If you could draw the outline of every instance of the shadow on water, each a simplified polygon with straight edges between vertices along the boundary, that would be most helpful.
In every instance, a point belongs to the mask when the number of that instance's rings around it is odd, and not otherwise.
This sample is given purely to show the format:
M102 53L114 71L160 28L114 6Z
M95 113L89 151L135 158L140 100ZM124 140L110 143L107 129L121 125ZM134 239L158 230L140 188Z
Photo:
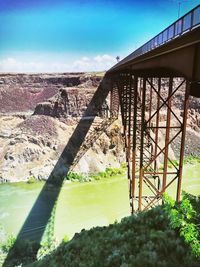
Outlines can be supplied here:
M108 94L110 89L109 82L108 78L104 77L96 91L93 96L87 108L74 131L68 142L65 147L49 177L42 189L39 195L25 221L20 231L14 244L10 250L5 261L4 262L3 267L14 266L24 262L20 254L22 253L24 259L31 257L27 254L31 252L25 249L27 248L23 248L23 242L28 239L29 240L35 241L39 244L41 241L45 231L47 225L51 217L52 212L61 190L64 179L68 172L67 168L63 168L63 166L71 166L81 146L84 141L85 137L91 126L97 114L94 114L94 110L102 106ZM36 256L39 249L39 245L34 247L34 256L32 256L32 260ZM91 113L93 113L93 117L86 121L84 117L91 116ZM19 249L23 250L25 251L19 251Z

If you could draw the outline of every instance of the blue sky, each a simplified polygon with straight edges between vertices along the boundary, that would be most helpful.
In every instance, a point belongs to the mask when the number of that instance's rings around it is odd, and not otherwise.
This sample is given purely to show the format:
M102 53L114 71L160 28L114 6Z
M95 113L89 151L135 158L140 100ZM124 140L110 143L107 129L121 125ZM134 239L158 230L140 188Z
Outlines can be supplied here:
M19 72L37 72L44 71L49 72L53 71L57 72L64 71L89 71L104 70L110 68L116 61L117 54L122 58L126 56L151 38L177 19L178 13L178 2L182 2L180 8L180 15L182 15L198 4L199 0L184 1L174 0L143 0L137 1L125 0L121 1L117 0L94 0L92 1L86 0L0 0L0 72L10 71Z

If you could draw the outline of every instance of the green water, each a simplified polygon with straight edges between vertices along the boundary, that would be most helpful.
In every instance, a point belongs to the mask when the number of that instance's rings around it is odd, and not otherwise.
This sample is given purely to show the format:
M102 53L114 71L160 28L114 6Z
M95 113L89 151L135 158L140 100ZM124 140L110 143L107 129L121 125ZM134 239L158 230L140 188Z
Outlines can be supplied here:
M193 164L188 164L183 167L183 172L182 185L181 187L183 191L185 191L194 195L200 195L200 163L196 162ZM177 182L177 180L169 186L167 193L173 197L174 198L176 198ZM170 179L168 179L168 182L170 182ZM169 176L170 178L170 175Z
M80 232L83 228L88 229L94 226L101 226L106 225L122 218L130 213L128 195L128 184L126 178L113 178L111 179L104 179L101 181L86 183L72 183L64 184L59 195L57 204L55 222L55 235L56 239L61 240L64 235L71 237L73 236L75 232ZM0 185L0 223L8 233L12 233L17 235L22 226L34 203L41 191L45 183L39 182L40 183L29 184L25 183L5 184ZM54 188L50 188L48 195L49 199L54 193ZM40 214L41 219L43 215L42 204L42 200L39 206L41 207ZM32 215L37 214L35 210ZM38 222L38 226L40 226L40 222Z
M184 190L191 193L195 195L200 195L200 163L195 163L197 164L187 164L183 170L183 184L182 186L183 190Z
M59 194L56 211L54 232L57 240L61 240L64 235L71 237L82 229L88 229L94 226L103 226L112 223L116 220L120 220L121 218L130 214L128 195L128 182L126 178L114 177L116 178L104 179L100 181L84 183L70 183L64 184ZM46 186L44 193L44 183L40 182L32 184L23 183L7 184L0 185L0 223L7 233L11 233L17 235L36 200L39 199L36 208L31 212L32 216L26 229L31 230L35 225L39 228L43 226L44 222L43 218L48 204L57 193L55 188ZM196 195L200 195L200 163L196 164L188 164L184 167L184 171L182 189L188 192ZM176 185L172 184L169 189L168 193L175 193ZM37 219L36 224L32 225L32 220ZM36 231L32 231L32 236L36 235Z

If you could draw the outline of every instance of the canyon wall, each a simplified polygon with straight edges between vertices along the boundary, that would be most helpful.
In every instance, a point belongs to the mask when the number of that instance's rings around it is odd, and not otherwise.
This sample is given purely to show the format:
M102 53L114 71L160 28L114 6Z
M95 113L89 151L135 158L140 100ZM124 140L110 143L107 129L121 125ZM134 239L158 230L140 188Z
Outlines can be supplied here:
M101 171L108 167L119 167L121 163L125 161L124 147L123 142L122 129L120 120L112 121L109 118L109 95L101 104L100 97L93 99L95 93L100 85L102 75L91 73L68 73L64 74L0 74L0 181L15 181L26 180L33 175L37 179L47 179L55 169L66 174L73 160L73 171L86 173ZM186 155L191 155L196 156L200 155L200 100L191 96L188 117L188 123L185 150ZM174 110L178 116L182 116L183 110L182 102L183 96L183 92L179 92L176 97L174 105ZM181 140L177 138L176 142L172 144L171 150L174 156L178 155L178 144ZM159 118L164 121L167 117L164 111Z

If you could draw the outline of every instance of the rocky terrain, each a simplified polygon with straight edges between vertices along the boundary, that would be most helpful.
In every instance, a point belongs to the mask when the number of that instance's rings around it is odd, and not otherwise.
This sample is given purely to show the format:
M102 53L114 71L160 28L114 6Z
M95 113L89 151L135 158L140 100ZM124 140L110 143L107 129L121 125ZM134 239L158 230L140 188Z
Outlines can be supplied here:
M22 112L26 112L29 110L33 111L37 103L41 102L53 96L58 93L59 89L62 89L66 87L70 87L74 86L79 87L93 87L97 86L100 80L100 77L91 77L88 79L87 75L80 73L74 73L72 74L69 73L65 74L15 74L0 74L0 113Z
M109 97L105 98L101 103L101 92L98 96L98 89L102 77L98 74L82 73L68 73L64 74L0 74L0 181L19 181L26 180L33 176L37 179L48 179L53 172L56 175L65 173L70 169L76 172L81 172L85 173L102 171L107 167L119 167L120 163L125 161L123 145L122 129L120 121L111 121L109 118ZM191 97L188 118L188 125L185 150L187 155L200 155L200 100L195 98ZM182 92L176 94L175 103L175 111L178 116L182 116ZM171 152L176 156L179 139L177 138L176 143L172 144ZM165 111L161 115L161 120L165 120L166 116Z
M67 74L59 75L55 74L47 75L0 75L0 88L1 102L0 109L1 113L0 120L0 177L1 181L21 181L33 176L38 179L48 179L52 171L59 168L59 171L67 172L73 161L77 163L72 166L74 172L97 172L103 170L107 167L117 167L124 159L123 146L123 142L120 123L116 121L113 123L106 118L108 114L107 101L106 99L101 107L97 97L96 101L90 102L100 82L101 77L87 74ZM99 115L95 119L94 115ZM65 156L62 155L65 150Z

